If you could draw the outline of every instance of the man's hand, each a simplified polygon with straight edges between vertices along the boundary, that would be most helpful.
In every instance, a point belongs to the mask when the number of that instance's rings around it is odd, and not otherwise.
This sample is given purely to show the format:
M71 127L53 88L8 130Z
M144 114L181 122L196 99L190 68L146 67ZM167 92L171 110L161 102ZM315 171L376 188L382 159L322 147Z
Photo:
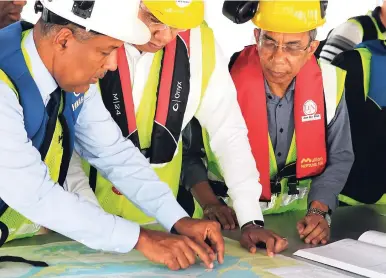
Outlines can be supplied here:
M320 243L325 244L329 241L330 235L330 228L326 219L322 215L316 214L309 214L297 223L297 229L301 239L304 239L305 243L309 244L310 243L315 245ZM324 212L328 212L329 208L327 205L319 201L313 201L310 206L310 208L317 209Z
M211 220L220 222L221 225L224 230L232 230L236 228L238 224L236 215L233 209L227 206L220 203L219 204L213 205L206 205L203 210L204 214L204 218Z
M267 251L268 256L273 257L275 253L279 253L286 249L288 245L288 240L277 235L271 231L258 226L253 225L249 225L242 229L242 235L240 241L241 245L252 253L256 253L257 249L255 244L265 243Z
M316 245L320 243L325 244L329 241L330 235L330 229L326 220L323 216L316 214L311 214L306 216L301 220L297 223L297 229L301 239L304 239L305 243L309 244L310 243Z
M202 249L206 251L212 261L216 260L215 259L215 253L217 253L217 260L221 265L224 261L224 253L225 249L224 244L224 240L221 233L221 228L218 222L207 220L200 220L188 218L182 218L174 224L174 228L180 235L184 235L194 240ZM209 241L211 245L210 246L204 241Z
M186 269L191 265L195 264L196 254L198 255L208 268L213 268L212 260L205 249L187 236L173 235L168 233L148 230L141 228L139 239L135 247L139 251L143 253L146 258L153 262L165 265L172 270Z

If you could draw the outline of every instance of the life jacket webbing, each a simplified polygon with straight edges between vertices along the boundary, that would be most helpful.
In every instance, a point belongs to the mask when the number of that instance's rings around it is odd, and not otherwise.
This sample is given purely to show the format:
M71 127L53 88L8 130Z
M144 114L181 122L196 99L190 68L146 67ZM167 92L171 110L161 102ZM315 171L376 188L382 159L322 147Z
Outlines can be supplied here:
M177 147L181 131L183 119L188 99L190 88L189 84L190 80L189 61L189 42L183 41L182 37L189 37L189 30L186 34L182 34L166 46L163 55L161 66L158 89L156 98L157 105L151 137L151 146L147 149L143 147L140 138L138 131L131 85L130 72L124 47L118 49L118 67L120 86L116 86L116 91L122 91L117 93L117 97L123 100L120 105L124 107L124 111L125 115L118 121L113 117L121 128L122 131L128 130L128 136L138 148L140 148L153 164L161 164L166 163L172 160ZM109 110L112 110L110 102L114 102L114 98L108 98L104 95L103 99ZM109 92L104 92L103 87L107 89L106 80L101 81L102 96ZM107 78L112 78L110 74Z
M155 118L156 123L165 126L168 114L168 108L170 100L171 95L172 81L174 72L174 68L176 51L176 43L173 42L168 45L168 49L164 52L161 75L159 82L159 89L157 101L157 108Z
M118 49L118 62L119 74L122 88L125 110L127 117L127 122L129 133L129 137L137 130L136 121L133 111L135 112L133 99L132 94L132 85L130 77L130 70L128 66L128 62L124 46L123 46Z
M296 177L299 179L317 175L324 171L327 158L326 145L325 116L323 86L321 70L317 63L316 59L312 58L302 69L296 78L294 109L297 154L296 171ZM263 187L262 194L262 200L271 200L270 171L269 139L266 98L263 73L261 69L259 57L255 46L249 46L244 49L237 59L231 71L232 77L238 91L238 100L245 120L249 129L249 139L251 143L252 152L256 160L257 168L260 172L260 181ZM247 78L252 75L254 78ZM267 146L262 148L259 146Z

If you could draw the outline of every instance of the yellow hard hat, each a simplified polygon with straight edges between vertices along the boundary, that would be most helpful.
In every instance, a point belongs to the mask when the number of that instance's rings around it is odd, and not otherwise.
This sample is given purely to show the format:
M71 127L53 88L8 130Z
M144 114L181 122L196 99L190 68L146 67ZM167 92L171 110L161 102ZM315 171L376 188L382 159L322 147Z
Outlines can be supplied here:
M199 26L204 20L204 0L172 0L174 1L166 0L141 0L145 5L154 16L164 24L174 28L183 29L191 29Z
M258 10L252 20L254 24L263 30L281 33L300 33L312 30L324 24L326 20L325 18L325 14L327 6L327 1L323 0L300 0L296 1L288 0L265 0L259 2Z

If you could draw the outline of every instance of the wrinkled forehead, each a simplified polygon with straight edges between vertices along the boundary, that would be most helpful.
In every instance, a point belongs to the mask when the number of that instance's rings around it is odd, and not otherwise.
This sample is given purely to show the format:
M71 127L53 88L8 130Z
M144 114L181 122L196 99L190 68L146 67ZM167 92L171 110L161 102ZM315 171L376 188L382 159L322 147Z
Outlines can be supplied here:
M310 39L310 34L307 30L307 32L297 33L283 33L273 32L264 30L260 30L260 38L269 39L276 41L274 42L283 43L289 43L302 42L306 42Z

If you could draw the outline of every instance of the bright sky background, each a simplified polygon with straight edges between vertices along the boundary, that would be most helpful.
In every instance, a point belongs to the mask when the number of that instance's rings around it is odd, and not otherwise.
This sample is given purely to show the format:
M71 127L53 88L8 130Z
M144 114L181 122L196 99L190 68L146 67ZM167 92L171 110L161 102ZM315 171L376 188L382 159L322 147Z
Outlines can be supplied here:
M209 25L213 28L218 42L221 46L225 54L228 58L235 52L240 50L246 45L253 43L253 30L254 26L251 22L241 25L234 24L222 15L222 10L223 0L206 0L206 19ZM329 0L329 4L327 12L327 23L319 29L318 38L323 40L329 31L349 18L358 15L364 14L373 9L384 0ZM25 8L23 14L23 18L32 22L36 22L37 17L34 13L33 8L35 0L28 0L27 6ZM103 0L112 2L115 0ZM61 0L64 1L73 1L71 0Z

